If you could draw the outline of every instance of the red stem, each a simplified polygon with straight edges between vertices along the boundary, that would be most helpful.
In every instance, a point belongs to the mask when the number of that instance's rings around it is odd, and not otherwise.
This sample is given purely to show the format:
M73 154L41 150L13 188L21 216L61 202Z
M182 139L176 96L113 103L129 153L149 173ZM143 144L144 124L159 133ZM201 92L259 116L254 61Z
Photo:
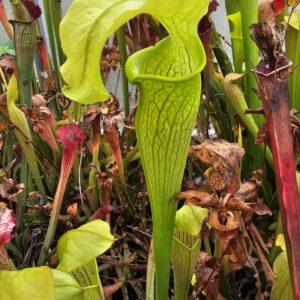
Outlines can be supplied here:
M280 40L280 34L275 27L270 23L264 22L251 25L252 37L261 51L261 58L259 63L255 68L255 72L258 84L260 97L262 99L268 135L268 140L270 144L273 156L274 168L279 199L280 209L282 217L290 269L293 287L294 297L296 300L300 299L300 205L296 178L295 161L289 104L288 83L289 68L291 64L282 52Z
M294 162L293 140L291 135L290 114L288 103L276 107L276 102L272 102L273 98L266 109L267 126L273 157L277 188L280 202L280 206L284 227L289 259L290 268L292 272L292 277L295 299L300 299L300 206L298 196L298 191L296 177L296 172ZM279 94L278 101L283 100Z
M46 235L37 264L39 266L44 264L47 255L55 234L62 202L66 187L72 168L76 154L75 151L67 154L64 150L61 166L61 171L59 179L51 213L50 222L47 231Z

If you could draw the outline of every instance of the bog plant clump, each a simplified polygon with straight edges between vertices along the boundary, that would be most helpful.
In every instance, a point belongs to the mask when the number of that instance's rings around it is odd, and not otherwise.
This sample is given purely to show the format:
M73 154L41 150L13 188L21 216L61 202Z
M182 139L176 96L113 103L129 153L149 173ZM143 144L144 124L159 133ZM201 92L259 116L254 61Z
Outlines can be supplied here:
M300 90L298 86L300 42L298 1L267 0L253 1L224 0L230 31L230 50L224 48L225 38L217 32L211 17L220 4L215 0L110 0L74 0L63 17L60 0L44 1L42 7L29 0L11 0L9 7L0 0L0 20L10 42L0 46L0 257L1 299L158 299L300 299L300 245L299 158L300 122L298 118ZM12 21L7 15L12 10Z

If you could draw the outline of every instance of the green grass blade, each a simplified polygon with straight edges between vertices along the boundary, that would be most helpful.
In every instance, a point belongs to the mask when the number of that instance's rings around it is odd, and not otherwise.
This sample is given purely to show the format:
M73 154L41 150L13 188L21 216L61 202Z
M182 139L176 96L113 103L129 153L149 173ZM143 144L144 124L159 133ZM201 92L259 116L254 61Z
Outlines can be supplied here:
M250 31L249 26L254 23L258 22L258 0L254 0L250 1L240 1L240 10L242 23L242 27L244 48L245 63L246 71L246 98L249 108L256 108L260 106L260 102L253 90L257 88L255 77L252 71L253 67L258 63L259 57L259 53L255 44L250 36ZM254 116L255 121L259 126L262 122L262 117L258 116Z
M290 19L290 24L292 28L289 28L286 37L287 46L287 50L290 50L291 47L294 47L294 53L291 53L293 57L289 57L292 61L295 67L290 77L291 84L292 88L291 93L291 102L293 108L300 110L300 88L299 84L300 80L300 70L299 66L300 60L300 32L299 28L300 22L300 11L294 11ZM289 55L291 51L286 54Z
M61 90L61 80L59 71L60 65L58 59L57 53L57 49L55 37L55 33L54 32L55 28L53 28L52 13L52 8L51 4L52 0L43 0L44 13L45 17L48 35L49 39L49 43L51 51L51 56L53 63L54 72L58 89Z

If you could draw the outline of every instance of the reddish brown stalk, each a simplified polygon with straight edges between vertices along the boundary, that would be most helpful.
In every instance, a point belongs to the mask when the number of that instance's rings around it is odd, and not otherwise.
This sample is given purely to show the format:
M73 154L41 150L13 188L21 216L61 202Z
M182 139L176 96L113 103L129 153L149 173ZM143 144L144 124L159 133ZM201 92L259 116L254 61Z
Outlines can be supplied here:
M103 219L107 222L110 223L110 220L107 220L107 215L108 217L110 213L113 209L113 207L111 205L104 203L90 218L89 220L91 221L93 220L100 219L104 220Z
M40 106L39 108L39 112L41 113L43 120L45 120L49 125L54 136L56 133L56 121L54 116L52 112L49 108L44 106Z
M92 121L91 122L91 126L93 134L92 147L91 151L92 157L93 166L90 172L89 177L89 187L91 191L90 193L86 193L87 197L90 207L93 211L97 211L98 208L101 201L99 195L101 193L101 189L99 185L97 184L96 173L100 168L99 161L99 153L101 137L101 133L99 123L100 125L100 114L97 114L94 120Z
M217 8L219 4L216 0L212 0L209 5L208 13L203 17L199 23L198 28L198 33L203 45L205 51L206 57L207 58L205 67L202 73L203 74L203 78L205 95L205 109L208 114L209 111L209 96L210 94L209 89L210 71L210 67L211 61L210 63L211 51L211 41L212 35L213 25L210 20L210 16L212 12L216 11ZM207 116L206 120L205 129L208 137L209 117L208 118Z
M121 288L124 284L124 282L123 281L119 281L109 286L103 287L103 290L105 298L106 300L109 297Z
M10 40L11 39L12 41L13 37L13 29L10 23L9 22L8 18L4 4L2 0L0 0L0 21L2 24Z
M115 159L116 163L117 164L119 173L123 181L124 179L124 172L122 156L118 130L117 125L117 120L120 116L115 116L110 118L108 117L106 118L104 124L104 129L105 135L110 145L112 153Z
M113 209L113 205L112 207L111 202L112 186L113 182L112 178L108 178L106 177L106 173L103 172L97 176L99 181L99 186L101 186L102 198L102 204L100 208L91 216L90 220L100 219L104 220L110 224L110 213Z
M289 60L282 54L280 41L278 32L268 23L259 23L251 26L252 33L252 37L261 51L261 58L259 63L254 70L258 84L260 97L263 103L268 139L272 150L277 187L286 240L287 249L295 299L300 299L300 204L298 196L298 191L295 173L293 142L290 119L290 111L288 97L288 80L289 68L291 64Z
M66 187L72 168L76 155L81 148L83 144L86 137L85 132L77 124L73 123L73 124L61 126L57 131L57 137L59 141L62 145L63 151L61 166L61 171L59 180L53 204L50 221L47 232L41 251L38 261L38 265L42 265L45 261L49 248L53 240L55 233L59 216L61 206Z
M43 88L46 92L51 86L54 86L54 81L53 76L49 62L48 56L47 47L43 38L41 37L38 42L36 46L36 49L41 61L43 68L43 77L42 75L43 83Z
M42 107L31 109L27 109L27 112L31 120L33 127L33 131L38 134L40 138L44 140L51 148L53 152L55 162L58 162L60 157L60 150L57 143L55 138L56 128L55 120L53 114L49 108L41 106Z

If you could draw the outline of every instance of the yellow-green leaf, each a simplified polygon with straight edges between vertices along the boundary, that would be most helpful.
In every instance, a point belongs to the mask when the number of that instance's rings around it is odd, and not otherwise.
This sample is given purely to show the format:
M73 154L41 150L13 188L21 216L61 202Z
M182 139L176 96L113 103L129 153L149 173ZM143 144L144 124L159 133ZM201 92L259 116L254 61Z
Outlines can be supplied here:
M18 92L18 87L17 80L15 75L13 75L10 80L8 85L7 92L7 104L8 114L11 121L15 127L14 132L21 147L22 151L29 166L30 172L32 173L35 182L40 192L46 200L46 193L42 182L41 177L38 166L38 161L33 147L33 143L29 127L26 118L24 114L15 104L19 97Z
M199 105L201 87L200 72L204 68L206 61L205 53L197 32L199 20L204 16L208 8L209 0L89 0L74 0L62 23L60 32L62 41L62 47L67 57L67 61L62 67L61 72L68 86L63 91L69 98L82 103L93 103L106 100L109 96L100 77L99 64L102 47L109 36L118 28L128 20L142 13L150 14L162 23L170 35L156 45L137 52L128 58L125 68L128 79L139 86L139 104L135 120L136 134L151 204L153 223L154 250L157 270L156 283L156 299L166 299L169 287L170 260L175 218L177 203L170 200L174 195L180 191L189 143Z
M51 270L47 267L41 267L37 268L31 268L25 269L18 271L0 271L0 280L1 284L0 291L0 299L7 300L49 300L56 300Z
M110 228L108 223L101 220L96 220L83 225L78 228L67 232L59 239L57 248L58 256L60 262L57 268L58 270L63 271L69 273L83 266L102 253L109 249L112 244L116 239L112 236L110 232Z
M161 0L127 0L123 1L119 0L102 1L96 0L76 0L71 4L67 13L61 23L60 30L61 42L63 50L67 57L65 64L60 69L67 86L64 87L64 94L73 100L83 103L95 103L101 101L107 100L110 96L106 90L100 75L99 66L99 60L101 55L101 51L108 37L122 25L127 21L140 14L145 13L150 14L159 20L171 32L182 24L180 28L178 38L183 40L187 43L178 56L177 48L175 43L173 48L168 49L169 53L165 58L165 62L161 61L162 65L168 71L169 56L175 63L177 59L182 60L181 68L196 67L197 71L205 65L205 61L202 54L203 50L197 36L196 26L201 17L207 12L209 0L185 0L183 5L182 1ZM162 52L160 55L165 57L165 47L159 47ZM127 75L133 71L142 71L136 69L132 71L130 66ZM192 56L189 63L188 56ZM192 34L193 38L189 38Z
M289 268L287 254L285 251L280 254L279 255L274 262L273 268L276 275L275 281L274 281L272 289L271 298L273 300L286 300L293 299L293 291L292 289Z
M103 290L101 282L99 278L98 266L97 265L96 259L92 259L92 260L83 266L77 269L72 271L71 274L73 277L78 283L82 288L84 292L84 300L91 300L93 299L98 300L102 300L106 299L104 297Z
M175 224L175 228L181 231L189 234L194 236L199 234L204 219L207 217L208 213L208 209L190 205L184 205L179 209L176 214Z
M292 16L285 16L284 18L286 22L289 22L289 25L293 27L294 29L299 30L300 24L300 12L299 10L295 10L291 15Z
M275 243L277 244L275 245L281 247L282 251L286 252L286 248L284 236L283 234L279 234L276 239Z
M242 26L241 19L241 15L240 11L235 13L227 16L227 18L232 24L231 29L232 27L232 29L230 33L232 42L233 52L235 71L237 72L241 72L242 70L242 66L244 58L243 39Z
M52 269L53 282L55 287L55 294L56 300L82 300L84 299L83 294L84 296L84 292L78 282L70 275L64 272L58 270Z

